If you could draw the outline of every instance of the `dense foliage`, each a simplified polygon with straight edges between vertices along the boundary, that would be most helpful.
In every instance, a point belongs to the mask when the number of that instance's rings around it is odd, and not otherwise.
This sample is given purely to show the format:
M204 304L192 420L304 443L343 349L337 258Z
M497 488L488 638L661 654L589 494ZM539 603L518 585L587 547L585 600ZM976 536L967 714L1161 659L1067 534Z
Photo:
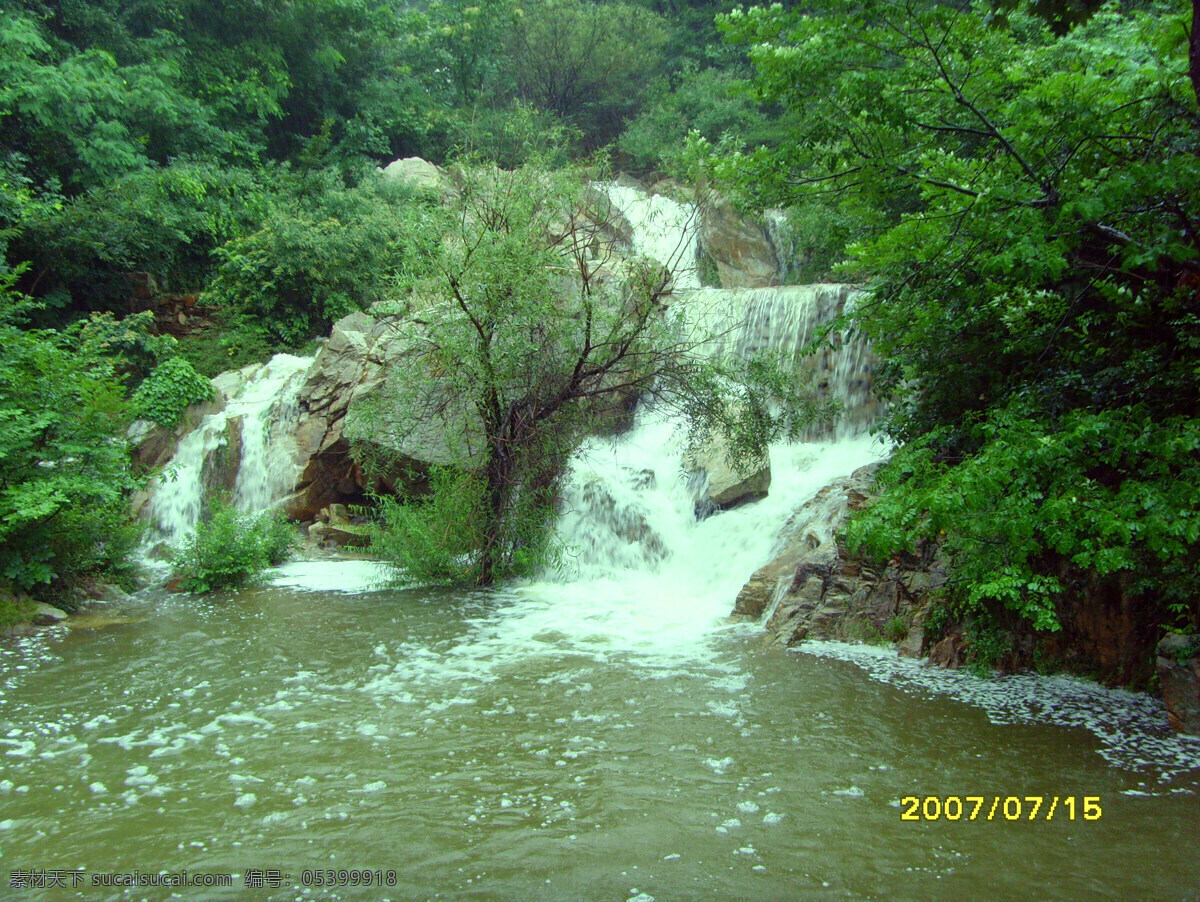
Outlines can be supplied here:
M298 539L295 528L274 511L240 512L226 503L215 501L210 504L209 517L197 525L196 531L185 540L177 561L177 578L181 588L190 592L203 593L240 587L260 580L268 568L286 561Z
M311 175L270 201L268 214L258 228L226 243L217 253L221 263L204 297L211 303L255 319L279 342L291 346L326 333L335 320L387 297L392 286L436 237L430 234L423 214L429 204L413 198L412 191L396 181L372 173L350 189L331 171Z
M125 493L133 486L125 443L113 437L114 428L127 421L123 388L115 373L115 360L95 352L85 324L63 332L22 328L21 321L32 308L11 291L11 275L0 286L0 474L0 578L15 588L40 595L52 586L102 574L120 579L126 555L138 535L128 521Z
M211 401L214 389L209 379L198 373L187 359L182 357L172 357L164 362L140 385L131 398L134 413L137 417L150 420L167 429L175 429L189 404Z
M882 479L887 493L854 525L853 540L888 555L923 537L941 539L954 556L960 602L972 609L1002 603L1044 629L1057 629L1060 600L1092 576L1116 581L1127 598L1159 609L1168 627L1195 627L1200 589L1200 431L1195 392L1200 369L1200 237L1194 217L1200 206L1200 120L1189 72L1184 3L1109 4L1073 28L1012 9L1000 17L991 7L880 0L865 4L830 3L813 13L757 8L722 20L730 38L750 45L761 97L790 107L801 125L786 144L722 158L717 168L761 201L823 203L851 226L846 270L871 281L875 297L857 315L885 359L879 388L896 395L886 429L901 445Z
M11 338L1 352L13 420L31 414L31 424L12 431L6 541L11 578L22 587L103 564L97 559L67 564L62 544L80 551L89 535L115 536L129 479L118 474L124 411L173 425L186 404L207 396L206 377L320 336L339 316L391 297L439 254L437 199L415 195L374 174L377 166L412 153L446 164L460 153L514 167L536 158L564 166L573 155L614 142L650 100L698 117L713 134L758 113L735 99L730 113L696 111L709 82L734 85L711 70L744 65L719 40L711 18L721 2L595 4L586 0L442 0L413 6L385 0L174 0L70 2L0 0L0 275L35 303L3 324ZM677 153L689 123L673 114L642 120L629 157L648 170ZM39 400L50 391L79 394L80 422L66 426L52 408L39 420ZM59 354L86 332L88 345L63 365L59 384L51 376ZM701 79L683 101L669 98L691 78ZM181 334L180 345L145 330ZM89 442L94 448L85 458L73 452Z

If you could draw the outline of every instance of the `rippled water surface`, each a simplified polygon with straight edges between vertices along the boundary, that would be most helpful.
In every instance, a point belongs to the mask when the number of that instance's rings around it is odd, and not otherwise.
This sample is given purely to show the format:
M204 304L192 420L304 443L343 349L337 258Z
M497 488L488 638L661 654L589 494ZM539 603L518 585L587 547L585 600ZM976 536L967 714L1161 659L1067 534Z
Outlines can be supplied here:
M551 585L497 594L386 590L357 594L275 587L210 601L179 597L131 606L117 616L0 643L0 841L5 882L16 868L86 869L86 873L180 871L237 874L233 889L175 889L179 898L783 899L1080 898L1194 898L1200 893L1197 746L1154 731L1155 703L1066 681L1017 686L953 675L948 683L887 654L845 646L814 646L815 655L765 647L754 628L714 626L670 655L652 631L620 638L627 621L613 616L636 598L565 610ZM908 795L1097 797L1101 819L1056 817L1016 820L902 821ZM305 869L391 869L394 888L303 888ZM80 898L168 898L172 891L84 888ZM293 885L246 891L244 874L277 868ZM67 898L70 890L30 891L12 898Z

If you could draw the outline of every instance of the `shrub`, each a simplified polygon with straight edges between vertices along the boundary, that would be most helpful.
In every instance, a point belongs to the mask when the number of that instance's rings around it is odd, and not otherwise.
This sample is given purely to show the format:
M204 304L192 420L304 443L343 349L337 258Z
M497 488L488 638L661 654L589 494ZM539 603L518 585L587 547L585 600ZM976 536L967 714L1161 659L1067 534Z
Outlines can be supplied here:
M368 525L371 552L417 582L427 584L470 581L477 549L485 542L476 513L481 505L486 487L476 474L450 467L435 467L430 474L430 494L400 500L385 496L378 499L378 520Z
M190 362L196 371L206 377L212 378L220 373L267 360L285 347L272 337L268 329L253 317L226 310L217 310L213 328L184 337L179 342L179 354Z
M194 534L186 540L180 554L178 575L180 588L190 592L205 593L216 590L236 588L259 581L267 568L285 561L296 540L294 529L275 511L252 513L239 512L223 501L213 501L209 520L199 524Z
M314 173L283 186L259 229L228 242L216 251L221 267L203 295L207 303L260 320L274 339L292 347L327 331L335 320L389 297L399 274L418 265L423 244L440 239L423 226L424 203L406 186L383 176L369 175L356 187L346 188L338 174Z
M197 372L187 358L174 356L159 365L149 377L138 388L131 399L134 413L140 418L148 419L167 429L173 429L179 422L186 408L191 404L212 400L213 388L209 379Z
M34 308L10 289L17 272L0 278L0 579L9 581L15 589L36 594L48 591L53 583L71 582L121 567L132 538L128 528L127 493L136 486L129 472L126 445L118 436L127 421L123 387L115 376L113 362L83 336L83 326L62 332L22 329L17 324Z
M886 623L883 631L888 640L894 643L902 641L906 639L909 633L909 626L907 620L898 614Z

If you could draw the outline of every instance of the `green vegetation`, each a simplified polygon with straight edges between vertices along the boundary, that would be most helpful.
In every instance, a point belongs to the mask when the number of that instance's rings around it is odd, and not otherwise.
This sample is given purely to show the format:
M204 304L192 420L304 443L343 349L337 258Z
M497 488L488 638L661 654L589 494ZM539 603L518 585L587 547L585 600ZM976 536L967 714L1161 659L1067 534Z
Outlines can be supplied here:
M204 593L241 587L260 580L266 569L286 561L297 540L296 529L275 511L245 513L238 511L227 503L217 500L211 502L209 517L198 525L195 533L187 538L179 552L176 577L181 588L188 592Z
M901 642L906 639L910 631L910 627L907 618L897 615L888 621L884 626L883 633L887 640L894 643Z
M750 208L784 207L795 239L789 277L856 279L873 290L853 314L885 360L876 386L893 400L884 428L899 448L880 480L885 495L852 525L851 544L884 557L924 539L940 542L955 560L948 604L960 619L1008 610L1040 631L1059 628L1062 600L1099 580L1178 631L1200 626L1200 433L1195 387L1200 376L1200 41L1182 0L1131 2L878 0L734 9L724 0L593 2L586 0L443 0L407 7L383 0L323 0L143 3L0 0L0 275L5 289L0 360L0 576L28 590L118 567L134 532L123 519L129 479L121 430L132 413L172 424L215 373L312 340L342 315L386 301L414 316L410 376L377 411L361 411L359 452L398 447L417 433L439 433L453 472L431 474L432 494L384 503L381 529L408 546L405 567L476 583L527 572L553 555L546 528L566 453L620 399L652 386L705 430L729 431L742 455L783 429L769 399L784 399L796 422L822 413L768 360L739 375L699 365L660 302L665 274L650 267L614 273L603 218L580 196L578 164L606 172L590 155L602 147L624 168L722 184ZM453 203L387 181L375 167L416 153L456 171ZM162 295L187 296L187 316L125 315L160 303ZM433 383L453 402L436 411L414 403ZM196 327L177 344L155 331Z
M34 611L34 605L26 599L15 595L6 590L0 590L0 630L29 621Z
M22 328L20 323L33 312L33 305L10 290L16 273L0 278L0 465L0 577L15 588L35 594L44 592L54 580L65 584L102 573L120 580L128 552L136 540L136 530L128 521L125 494L133 486L124 442L113 437L114 427L128 422L122 386L115 374L116 360L96 353L85 322L62 332Z
M669 314L665 302L672 274L654 261L616 259L614 228L590 202L582 179L573 171L551 171L530 165L510 172L488 168L461 171L459 204L446 210L438 233L446 235L426 272L411 279L401 306L412 318L412 343L403 367L393 369L387 392L371 405L356 405L346 431L367 462L419 442L470 474L435 481L433 499L384 508L392 524L411 539L400 565L480 585L532 572L545 561L555 509L556 488L571 452L586 432L611 422L611 411L646 391L687 413L701 433L718 429L732 436L734 451L750 457L781 433L795 434L826 410L767 360L755 359L749 367L704 359L703 346L710 336ZM388 541L375 547L387 552L396 546Z
M185 357L173 357L160 364L146 380L142 382L131 398L131 404L137 417L151 420L164 428L173 429L179 422L187 406L191 404L212 400L213 388L209 379L197 372Z
M278 341L291 346L327 332L334 321L386 297L391 286L436 239L426 227L428 202L415 199L410 189L386 177L370 174L353 188L346 188L337 174L329 171L312 174L270 202L268 212L259 228L225 244L216 253L222 263L206 291L205 300L258 322Z
M1109 4L1073 22L1053 15L1053 4L1036 7L1051 23L1012 3L1005 9L901 0L863 4L829 3L818 12L758 8L722 17L729 38L749 47L759 97L787 108L797 126L793 136L775 146L718 155L711 168L757 202L825 205L848 232L841 274L869 282L874 296L855 315L885 360L878 387L895 398L884 428L901 445L880 479L886 493L852 525L851 543L883 557L923 539L939 539L953 556L957 611L1009 608L1043 631L1060 627L1057 599L1096 578L1116 583L1131 603L1155 607L1166 625L1196 627L1200 594L1200 431L1195 388L1200 368L1200 244L1194 214L1200 207L1200 133L1183 3Z

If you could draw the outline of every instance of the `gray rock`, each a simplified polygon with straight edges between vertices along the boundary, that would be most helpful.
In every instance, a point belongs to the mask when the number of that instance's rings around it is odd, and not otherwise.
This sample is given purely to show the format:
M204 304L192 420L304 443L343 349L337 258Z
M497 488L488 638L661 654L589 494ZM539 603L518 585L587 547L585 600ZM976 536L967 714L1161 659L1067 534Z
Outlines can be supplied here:
M728 441L722 435L716 435L702 447L686 456L684 462L698 512L705 514L717 509L728 510L744 503L766 497L771 483L770 461L765 455L747 467L741 468L730 467L727 459Z
M1163 699L1167 709L1169 722L1173 730L1200 736L1200 636L1187 636L1180 634L1169 634L1160 641L1157 647L1156 665Z
M437 166L419 157L409 157L395 160L382 170L385 175L417 188L438 191L443 190L446 184L444 174Z
M743 217L729 201L714 195L702 207L700 238L702 251L716 264L721 288L761 288L779 284L778 265L773 247L763 227Z
M40 626L54 625L68 619L69 615L60 609L43 602L35 602L33 606L33 612L31 618L31 622Z

